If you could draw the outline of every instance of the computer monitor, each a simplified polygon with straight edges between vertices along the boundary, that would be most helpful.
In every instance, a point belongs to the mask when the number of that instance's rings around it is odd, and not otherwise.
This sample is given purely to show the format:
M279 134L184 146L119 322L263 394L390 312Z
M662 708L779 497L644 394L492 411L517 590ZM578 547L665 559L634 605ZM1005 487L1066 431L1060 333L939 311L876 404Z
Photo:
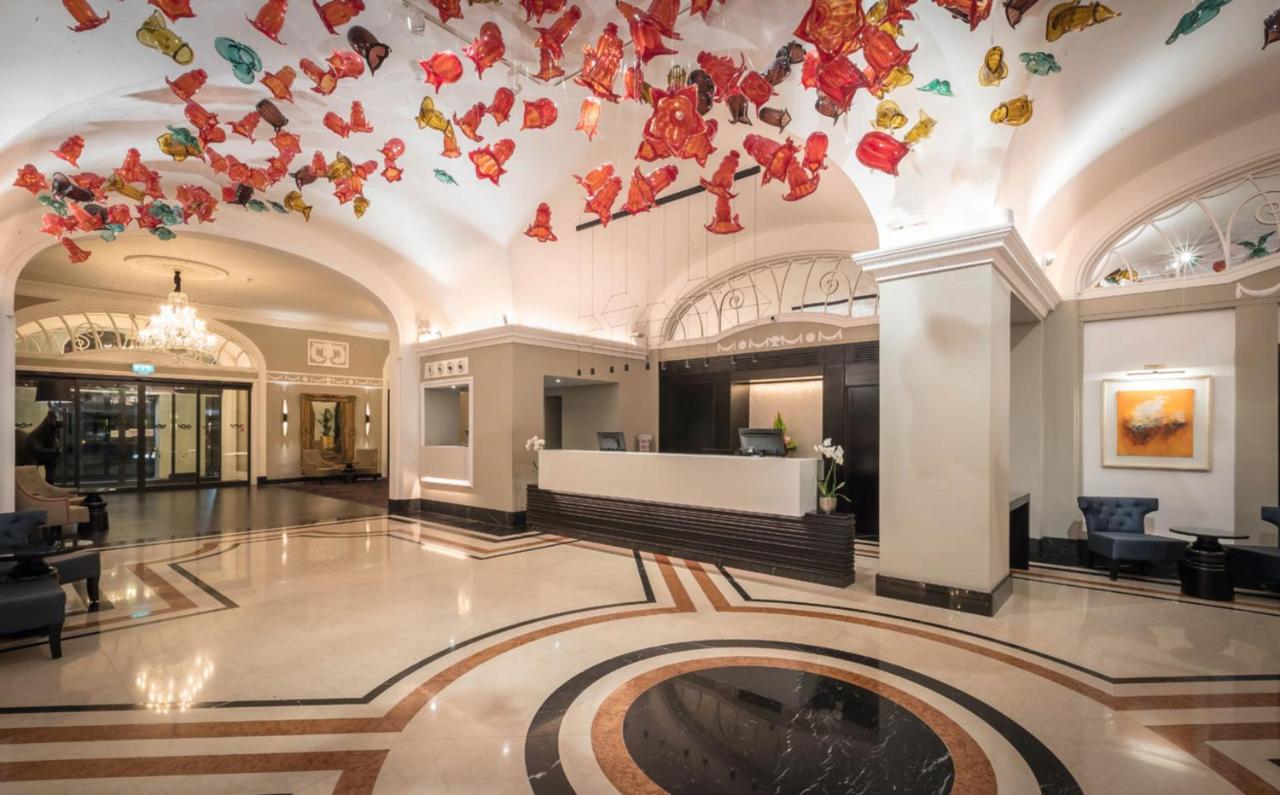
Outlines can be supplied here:
M624 432L611 432L597 432L598 449L601 451L627 451L627 444Z
M785 456L787 451L784 438L780 430L773 428L740 428L738 432L740 441L739 453L743 455L768 456Z

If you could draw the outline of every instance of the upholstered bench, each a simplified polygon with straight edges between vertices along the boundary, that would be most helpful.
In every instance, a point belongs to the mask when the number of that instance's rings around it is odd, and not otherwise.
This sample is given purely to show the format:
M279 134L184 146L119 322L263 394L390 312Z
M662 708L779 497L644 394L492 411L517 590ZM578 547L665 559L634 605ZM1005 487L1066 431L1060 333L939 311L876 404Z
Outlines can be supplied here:
M52 577L41 577L21 580L0 579L0 636L40 630L47 632L52 659L61 658L61 634L65 611L65 593L57 580Z

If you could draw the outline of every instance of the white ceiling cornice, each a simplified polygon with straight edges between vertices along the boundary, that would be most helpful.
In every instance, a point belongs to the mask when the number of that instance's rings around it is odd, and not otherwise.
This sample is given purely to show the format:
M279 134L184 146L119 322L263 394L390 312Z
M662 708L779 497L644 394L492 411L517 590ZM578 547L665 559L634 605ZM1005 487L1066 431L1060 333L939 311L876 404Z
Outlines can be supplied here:
M100 301L106 303L102 309L130 307L136 311L152 312L164 297L47 282L28 278L19 280L15 291L17 295L58 300ZM196 301L197 308L208 317L218 320L242 322L307 331L317 331L364 338L388 340L390 335L384 332L377 332L323 320L303 321L284 317L267 312L228 307Z
M457 353L472 349L504 344L524 344L627 359L644 360L648 354L648 348L626 343L523 325L504 325L445 337L416 344L412 348L413 352L420 355L444 355Z
M1041 320L1061 302L1061 297L1013 225L1001 225L996 227L856 255L854 260L880 283L940 272L984 265L993 265L1009 285L1013 293Z

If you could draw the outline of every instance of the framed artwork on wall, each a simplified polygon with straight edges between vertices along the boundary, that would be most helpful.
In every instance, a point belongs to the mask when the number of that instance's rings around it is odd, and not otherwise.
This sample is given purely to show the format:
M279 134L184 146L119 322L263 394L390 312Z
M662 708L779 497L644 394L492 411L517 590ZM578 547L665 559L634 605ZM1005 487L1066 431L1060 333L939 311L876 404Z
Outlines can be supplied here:
M1107 467L1209 471L1211 467L1211 376L1103 381L1102 440L1102 466Z

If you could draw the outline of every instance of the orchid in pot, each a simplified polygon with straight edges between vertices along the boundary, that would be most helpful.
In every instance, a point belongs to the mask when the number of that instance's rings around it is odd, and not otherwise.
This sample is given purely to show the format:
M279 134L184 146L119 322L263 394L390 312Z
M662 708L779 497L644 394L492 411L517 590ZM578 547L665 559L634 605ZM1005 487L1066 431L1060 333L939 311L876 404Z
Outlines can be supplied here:
M822 474L818 481L819 503L819 510L826 515L835 512L839 498L850 502L849 498L840 492L846 487L844 482L836 483L836 468L844 465L844 451L842 445L833 445L831 439L827 438L820 444L814 446L815 451L820 455L822 462Z
M533 466L536 473L539 469L539 453L546 447L546 440L534 435L525 441L525 449L533 454Z

